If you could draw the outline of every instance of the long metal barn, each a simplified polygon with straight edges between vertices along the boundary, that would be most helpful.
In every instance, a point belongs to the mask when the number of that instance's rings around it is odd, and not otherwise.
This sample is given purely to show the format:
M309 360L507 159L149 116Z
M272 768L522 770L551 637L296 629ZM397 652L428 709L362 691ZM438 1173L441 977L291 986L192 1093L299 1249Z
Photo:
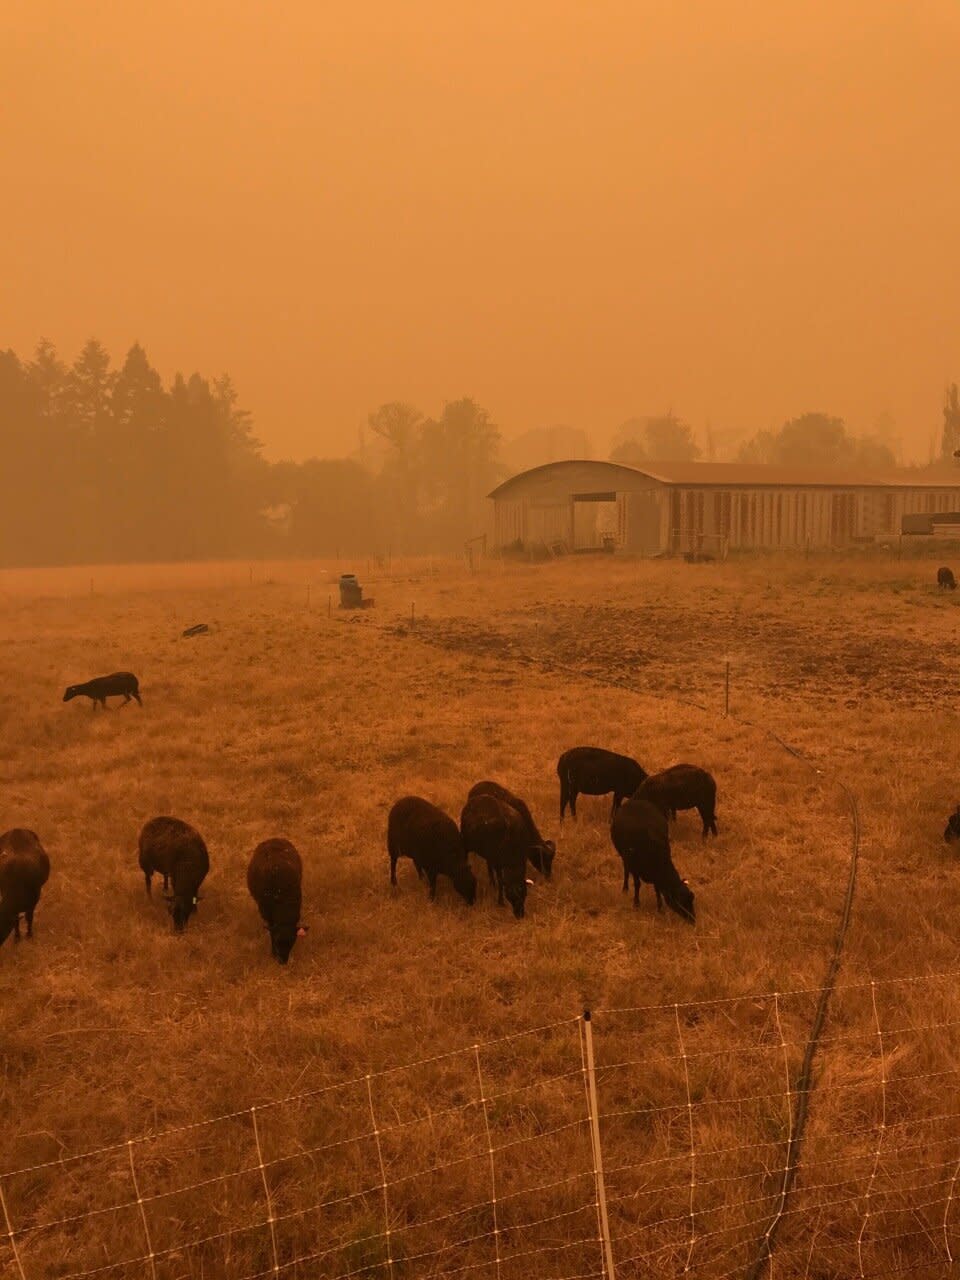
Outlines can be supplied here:
M956 483L904 470L881 475L849 474L841 471L722 463L655 463L642 467L598 461L575 460L554 462L525 471L500 484L489 496L493 504L494 545L500 548L569 550L614 549L646 555L677 551L725 555L728 549L789 549L841 547L901 533L903 516L960 512L960 471Z

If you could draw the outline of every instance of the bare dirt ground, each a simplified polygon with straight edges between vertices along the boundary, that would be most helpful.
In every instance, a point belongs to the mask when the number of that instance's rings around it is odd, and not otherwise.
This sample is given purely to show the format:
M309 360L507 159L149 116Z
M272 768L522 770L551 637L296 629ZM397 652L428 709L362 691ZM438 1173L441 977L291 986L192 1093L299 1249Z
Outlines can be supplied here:
M778 1277L880 1275L908 1265L920 1276L944 1276L947 1243L960 1252L952 1195L960 1145L956 1089L960 1012L955 981L914 978L956 970L957 857L941 834L956 799L955 633L960 601L934 587L936 563L762 561L720 565L624 563L597 558L534 567L356 566L377 607L354 615L326 608L337 565L168 566L0 575L6 641L0 660L0 825L37 829L54 862L31 942L0 950L0 1181L25 1277L194 1277L311 1276L591 1276L601 1272L577 1014L595 1012L600 1107L617 1275L741 1275L778 1200L796 1076L846 883L852 825L839 778L859 797L864 849L852 929L821 1056L801 1177L785 1218ZM630 752L650 770L687 759L718 777L720 839L704 843L689 813L674 828L674 859L698 895L695 929L623 896L602 800L584 800L579 822L559 825L556 756L579 742ZM554 881L533 885L524 922L498 910L485 886L471 911L444 886L432 907L408 863L391 891L383 836L390 803L413 791L456 815L478 778L494 776L524 795L559 848ZM147 903L134 852L140 825L162 811L193 821L210 846L212 869L187 935L174 939L160 902ZM306 935L286 971L274 964L243 879L255 843L286 834L304 854ZM104 714L60 701L66 683L124 667L140 674L145 706ZM735 716L769 727L813 761L813 768ZM0 1234L0 1267L18 1276L10 1240ZM722 718L725 662L730 659L732 718ZM181 641L182 628L210 621L211 635Z

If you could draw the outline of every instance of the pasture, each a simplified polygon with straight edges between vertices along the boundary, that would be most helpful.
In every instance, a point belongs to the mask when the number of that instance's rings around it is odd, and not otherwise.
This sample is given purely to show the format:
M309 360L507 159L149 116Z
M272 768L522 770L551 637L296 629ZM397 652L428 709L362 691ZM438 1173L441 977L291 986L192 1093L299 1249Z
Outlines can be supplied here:
M955 979L921 978L957 970L958 854L941 837L956 800L958 597L936 589L936 560L901 562L848 557L693 564L579 558L538 566L412 562L358 573L377 607L357 613L337 610L333 562L102 568L0 573L5 638L0 660L0 828L33 827L53 862L30 941L0 949L0 1176L11 1226L0 1223L0 1272L33 1280L93 1274L114 1277L390 1276L583 1277L602 1274L577 1015L592 1008L610 1231L619 1275L742 1276L777 1205L795 1098L790 1096L837 928L851 853L851 810L838 779L856 796L863 834L853 918L817 1064L801 1170L781 1228L777 1278L948 1274L947 1249L960 1255L960 1206L951 1210L959 1151L960 996ZM391 890L384 836L389 805L406 793L425 795L458 819L470 785L489 776L523 796L558 850L552 882L534 875L524 921L497 907L484 875L472 910L442 880L435 905L407 861ZM717 777L719 838L703 842L694 812L672 825L673 859L696 893L696 927L656 910L649 886L634 912L608 835L609 798L581 797L578 822L558 823L557 756L581 743L633 754L649 771L690 760ZM148 902L135 856L139 827L163 812L185 818L205 836L212 864L195 917L177 938L158 894ZM285 969L275 963L244 877L253 846L272 835L292 839L304 858L304 937ZM85 699L61 704L66 685L123 668L138 674L144 706L95 713ZM763 733L765 726L816 763L819 773ZM211 634L180 639L194 622L210 622ZM732 716L723 716L726 663Z

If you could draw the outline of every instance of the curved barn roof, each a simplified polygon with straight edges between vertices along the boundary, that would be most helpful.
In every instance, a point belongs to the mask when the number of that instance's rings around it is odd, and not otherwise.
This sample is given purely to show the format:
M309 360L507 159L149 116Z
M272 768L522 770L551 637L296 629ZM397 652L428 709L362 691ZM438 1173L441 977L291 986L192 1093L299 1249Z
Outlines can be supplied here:
M619 489L619 490L649 487L650 477L635 467L623 464L591 460L562 460L541 465L519 473L501 483L488 496L495 499L510 497L510 490L543 491L565 488L571 492L579 491L587 486L601 490Z
M592 491L633 491L659 485L692 487L703 486L719 488L778 487L804 488L817 487L840 488L911 488L960 489L960 470L953 476L940 476L906 470L882 472L855 471L822 467L793 467L719 462L652 462L643 466L590 460L565 460L548 463L520 473L503 482L488 495L492 499Z

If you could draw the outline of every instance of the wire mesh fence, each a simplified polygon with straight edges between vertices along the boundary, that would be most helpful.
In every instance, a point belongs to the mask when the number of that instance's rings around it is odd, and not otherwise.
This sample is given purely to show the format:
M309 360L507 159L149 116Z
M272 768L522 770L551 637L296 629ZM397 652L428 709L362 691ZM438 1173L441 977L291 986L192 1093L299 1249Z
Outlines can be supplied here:
M559 1280L650 1275L722 1279L745 1275L777 1222L776 1277L949 1275L960 1252L960 1025L940 1014L959 975L954 973L839 986L821 1052L807 1137L790 1194L786 1192L798 1103L797 1080L817 991L756 993L710 1001L604 1009L243 1109L0 1173L1 1272L21 1280L224 1277L228 1280L427 1276Z

